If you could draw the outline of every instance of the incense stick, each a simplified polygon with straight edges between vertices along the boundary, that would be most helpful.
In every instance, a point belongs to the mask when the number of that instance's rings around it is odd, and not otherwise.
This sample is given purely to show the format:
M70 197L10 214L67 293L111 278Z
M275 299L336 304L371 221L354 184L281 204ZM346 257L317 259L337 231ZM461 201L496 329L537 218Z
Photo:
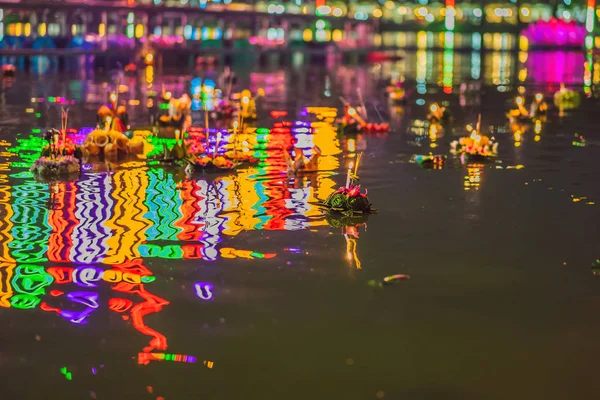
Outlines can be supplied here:
M368 120L368 113L362 95L361 89L357 87L357 91L360 103L361 103L362 109L363 110L365 119Z
M363 153L364 152L362 152L358 154L356 162L354 171L354 175L357 176L357 173L358 169Z

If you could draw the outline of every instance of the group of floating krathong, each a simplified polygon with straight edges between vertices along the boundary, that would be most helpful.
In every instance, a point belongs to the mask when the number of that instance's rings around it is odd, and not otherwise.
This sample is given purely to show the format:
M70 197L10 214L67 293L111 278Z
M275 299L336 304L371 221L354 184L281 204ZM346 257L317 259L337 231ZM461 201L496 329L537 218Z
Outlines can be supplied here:
M284 119L288 112L275 111L270 114L276 121L272 129L250 127L247 122L257 120L256 102L265 92L260 88L254 96L248 89L234 94L230 88L234 80L231 76L225 80L227 87L222 98L208 98L203 87L198 99L184 94L178 98L162 88L158 103L158 113L152 116L150 126L133 128L130 123L126 102L119 99L119 82L114 92L110 94L108 103L99 107L95 127L81 129L78 135L73 135L78 130L68 128L68 113L64 110L61 129L49 129L44 136L48 143L43 149L42 156L33 163L31 170L37 178L47 181L70 179L81 172L85 163L87 169L105 165L112 169L125 168L129 161L147 162L184 169L188 175L196 171L215 172L232 171L242 164L250 164L259 161L254 157L255 149L264 148L265 144L260 142L259 131L267 131L271 137L292 129L311 133L311 124L325 124L335 131L337 109L331 116L323 117L319 112L315 112L316 122L288 121ZM360 156L348 171L346 184L332 194L319 205L328 211L349 216L374 212L365 192L361 192L357 174L360 161ZM297 146L294 138L290 140L273 140L269 146L277 146L271 150L280 151L290 176L317 172L322 151L316 145L311 148ZM367 123L366 108L359 91L362 106L355 108L346 103L344 119L339 124L354 125L359 132L383 132L389 130L389 124ZM199 99L202 107L200 125L193 125L191 103ZM209 101L213 102L212 107L206 107Z
M516 138L520 138L523 133L531 129L538 135L547 119L549 110L549 106L542 93L535 93L529 107L525 107L526 99L522 89L514 100L514 107L506 114L508 121L508 126ZM461 161L465 162L469 161L484 162L496 157L498 153L498 144L495 139L482 133L481 124L481 113L475 127L470 124L465 127L467 135L451 142L450 147L450 154L460 157ZM421 131L427 127L430 140L434 141L438 133L449 129L453 118L448 109L437 103L432 103L429 107L429 112L427 116L427 122L420 125L414 125ZM566 89L562 83L560 89L554 94L553 99L561 117L566 110L571 110L579 106L581 100L579 93ZM415 155L413 160L422 166L434 169L442 169L447 156L431 153L427 155ZM437 146L432 144L431 148Z

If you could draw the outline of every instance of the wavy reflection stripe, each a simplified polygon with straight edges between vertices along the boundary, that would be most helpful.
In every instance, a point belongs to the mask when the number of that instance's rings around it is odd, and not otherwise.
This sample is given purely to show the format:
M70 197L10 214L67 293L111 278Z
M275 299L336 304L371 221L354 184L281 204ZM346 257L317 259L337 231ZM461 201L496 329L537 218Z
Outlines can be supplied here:
M199 203L204 197L198 194L199 187L196 181L188 180L183 182L182 187L179 193L181 200L180 210L181 218L173 224L182 231L177 236L178 239L184 241L199 241L203 234L202 227L194 223L196 215L201 211Z
M149 210L145 217L154 222L148 229L146 233L148 241L161 240L177 240L177 234L182 230L175 227L173 223L182 217L178 212L182 203L179 196L173 196L176 191L175 183L171 174L165 174L162 169L153 169L148 172L148 176L149 180L147 194L145 203Z
M13 226L13 222L11 220L14 214L11 204L11 196L10 187L2 185L0 188L0 213L3 217L0 220L0 262L5 263L13 263L15 260L11 257L10 253L9 244L14 240L11 234L11 230ZM2 175L2 177L6 177L6 175Z
M79 222L75 216L75 199L76 187L73 182L62 182L57 184L59 188L58 192L55 196L54 201L58 203L49 211L49 223L53 230L49 240L48 255L49 262L70 262L69 258L72 245L72 233Z
M48 239L51 233L51 229L47 221L48 210L47 207L47 202L49 195L47 189L47 185L31 180L26 180L22 184L13 186L13 215L11 219L13 226L10 232L14 240L8 245L16 262L43 262L47 261L46 253L48 246Z
M11 283L13 275L13 271L17 264L12 263L0 262L0 307L10 308L10 298L13 293L12 285Z
M86 178L76 182L75 206L74 216L79 222L74 228L71 237L73 244L68 258L72 261L88 264L98 262L104 257L108 250L107 240L112 234L106 223L110 217L114 202L108 195L112 189L110 176L105 174L86 174Z
M111 196L115 199L115 204L113 218L106 223L116 234L108 240L109 252L103 262L110 264L119 264L140 257L138 245L146 240L144 232L153 223L144 217L148 210L144 203L146 190L148 186L148 177L144 169L119 171L113 175L114 189Z
M291 198L289 191L285 187L285 186L277 181L267 181L265 184L266 192L269 200L264 203L264 206L266 210L266 214L272 218L265 224L264 229L271 230L285 230L285 219L294 214L294 211L286 208L286 200Z
M167 180L161 182L160 189L162 195L161 199L164 206L161 208L163 212L163 219L161 222L159 230L162 232L160 239L165 240L176 240L180 229L174 228L174 223L181 217L178 212L182 202L180 196L173 196L173 194L176 190L174 181L172 175L169 174Z
M153 225L149 227L146 233L148 241L153 241L158 240L161 234L159 230L161 222L161 218L159 214L160 210L160 202L158 198L160 194L158 186L159 182L164 178L164 171L160 169L151 169L148 173L149 180L147 193L146 194L146 205L149 210L145 217L155 222Z

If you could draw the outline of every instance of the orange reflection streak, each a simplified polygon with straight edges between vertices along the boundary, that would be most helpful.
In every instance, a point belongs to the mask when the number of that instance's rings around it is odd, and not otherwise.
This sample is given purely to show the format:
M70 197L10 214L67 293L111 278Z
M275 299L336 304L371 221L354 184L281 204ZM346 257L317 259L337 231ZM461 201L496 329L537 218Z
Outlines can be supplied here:
M14 214L11 205L11 199L10 186L7 185L8 183L7 175L2 174L0 177L0 214L3 218L0 218L0 262L13 263L16 261L10 255L8 245L14 240L10 232L13 226L13 224L11 220Z
M9 300L13 293L12 288L11 281L13 274L12 270L16 267L15 260L10 255L8 244L14 240L10 232L14 223L10 222L14 214L10 202L11 198L10 187L6 185L8 182L7 175L2 174L0 177L0 215L3 215L0 219L0 307L10 308L10 304Z
M128 310L133 306L133 302L131 300L123 298L111 298L108 302L109 309L116 312L122 313Z
M182 182L180 191L180 195L183 202L180 208L181 215L182 215L181 219L175 222L174 226L183 230L177 234L177 239L184 241L199 241L203 234L202 228L204 227L204 223L195 223L195 215L201 211L201 209L198 203L205 198L197 193L200 188L194 180L187 180Z
M56 284L64 284L72 282L72 275L75 268L69 267L51 267L47 269L47 273L53 277Z
M70 250L73 245L71 237L75 227L80 223L75 216L75 195L76 187L73 182L59 182L51 187L51 201L54 203L49 212L48 221L51 228L52 232L49 238L48 253L47 251L48 260L52 262L68 262ZM66 199L69 204L64 204Z
M0 307L11 308L10 299L13 293L11 281L13 274L13 270L17 264L11 263L0 262Z

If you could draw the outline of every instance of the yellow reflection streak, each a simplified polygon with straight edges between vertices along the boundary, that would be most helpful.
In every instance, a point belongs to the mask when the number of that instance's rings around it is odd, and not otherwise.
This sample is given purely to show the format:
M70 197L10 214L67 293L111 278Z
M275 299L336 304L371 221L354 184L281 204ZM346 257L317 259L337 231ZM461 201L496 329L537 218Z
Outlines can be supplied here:
M354 262L355 267L359 270L362 269L361 266L361 262L359 258L358 259L357 248L357 239L351 238L346 234L345 233L346 244L347 242L346 252L346 256L349 262Z
M114 189L111 195L115 200L113 216L106 222L106 226L113 231L114 235L107 240L108 250L103 262L107 264L120 264L140 257L139 246L146 238L144 233L153 223L142 216L148 212L148 208L144 204L148 181L146 169L139 168L134 170L121 170L114 173L113 180Z
M13 226L11 219L14 213L10 204L11 197L10 186L7 186L8 182L8 176L3 174L0 177L0 215L3 215L0 219L0 307L10 308L10 304L9 300L13 293L11 283L13 269L16 266L15 261L10 255L8 245L14 240L10 233Z

